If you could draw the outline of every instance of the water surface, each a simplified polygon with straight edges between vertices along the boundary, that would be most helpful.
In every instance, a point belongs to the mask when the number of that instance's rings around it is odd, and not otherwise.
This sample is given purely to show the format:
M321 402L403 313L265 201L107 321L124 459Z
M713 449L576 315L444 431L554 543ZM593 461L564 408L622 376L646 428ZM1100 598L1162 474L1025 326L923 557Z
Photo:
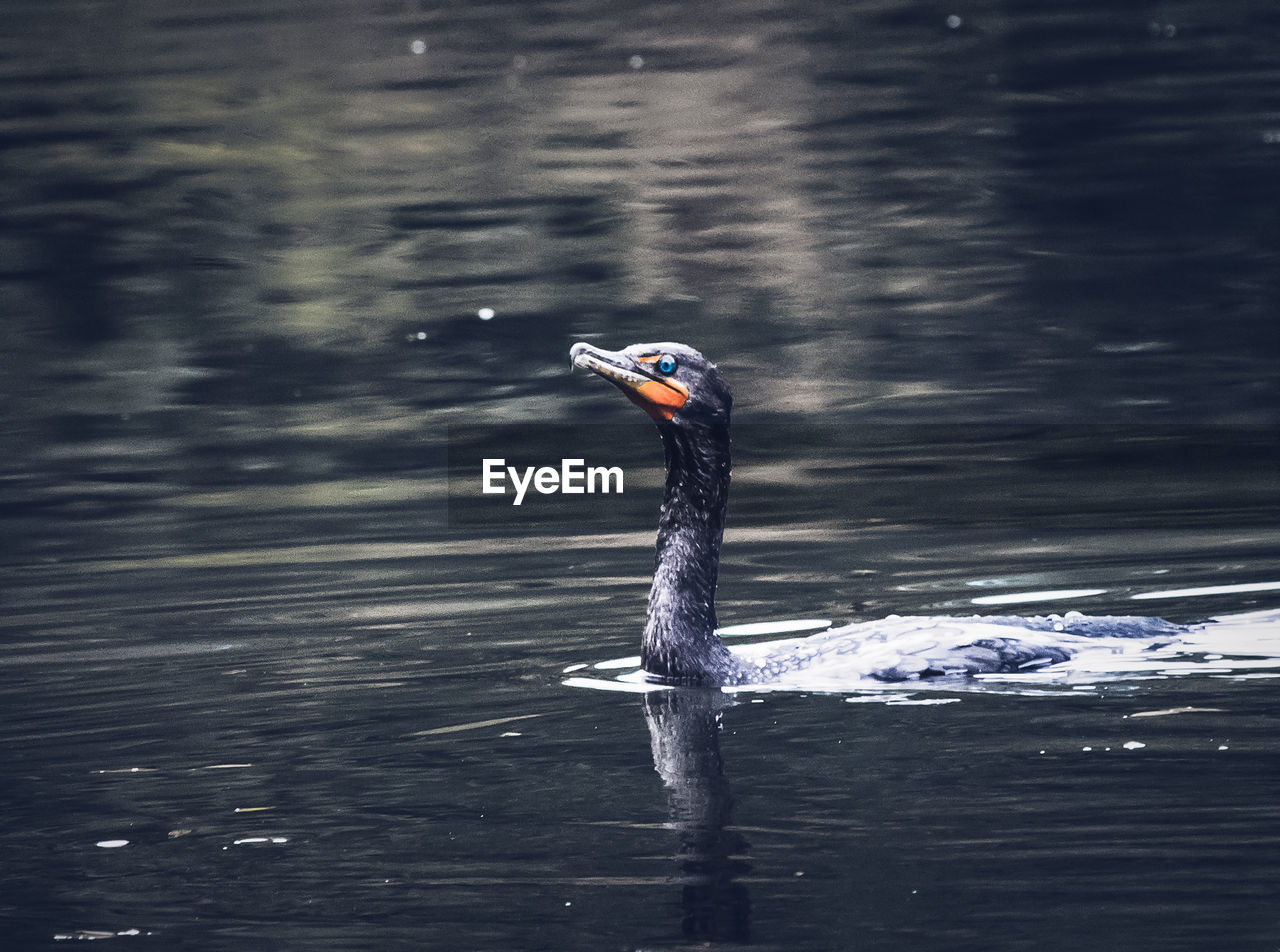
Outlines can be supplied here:
M643 614L661 476L657 436L610 387L567 370L571 342L688 339L717 361L736 387L735 471L720 597L723 623L983 611L1153 613L1184 623L1280 605L1276 407L1277 14L1270 3L912 5L496 3L96 4L10 4L0 31L0 292L7 339L0 357L0 753L4 796L0 920L15 949L88 939L153 949L637 949L749 943L768 949L1275 949L1278 849L1276 685L1268 670L1122 678L1079 691L631 695L566 687L566 669L634 653ZM536 466L570 455L626 468L624 495L506 501L478 493L478 461L491 453Z

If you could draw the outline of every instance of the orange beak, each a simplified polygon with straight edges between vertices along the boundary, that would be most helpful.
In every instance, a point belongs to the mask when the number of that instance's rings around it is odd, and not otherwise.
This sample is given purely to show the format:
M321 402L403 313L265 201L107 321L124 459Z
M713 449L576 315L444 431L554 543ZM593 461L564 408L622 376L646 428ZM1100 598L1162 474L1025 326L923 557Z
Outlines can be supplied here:
M684 385L671 378L658 376L647 368L643 359L634 358L623 352L615 352L599 349L585 343L576 343L571 350L572 366L591 370L613 383L633 402L642 408L656 421L670 421L674 415L689 399L689 391Z

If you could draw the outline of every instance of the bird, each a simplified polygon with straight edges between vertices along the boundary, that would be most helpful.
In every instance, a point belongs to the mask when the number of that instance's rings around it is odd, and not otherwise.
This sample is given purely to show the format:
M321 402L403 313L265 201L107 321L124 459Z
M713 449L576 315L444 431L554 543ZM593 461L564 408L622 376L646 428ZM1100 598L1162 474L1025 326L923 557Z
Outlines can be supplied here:
M802 637L730 648L719 635L715 599L730 483L732 390L716 366L696 349L678 342L638 343L613 352L580 341L570 348L571 367L589 370L612 383L655 422L665 451L666 483L658 523L655 566L641 644L640 662L644 680L665 685L711 687L784 685L800 681L839 688L853 683L931 681L995 674L1034 672L1065 662L1087 647L1131 651L1133 646L1158 648L1176 641L1187 629L1163 619L1141 616L1088 616L1076 612L1046 616L898 617L852 623Z

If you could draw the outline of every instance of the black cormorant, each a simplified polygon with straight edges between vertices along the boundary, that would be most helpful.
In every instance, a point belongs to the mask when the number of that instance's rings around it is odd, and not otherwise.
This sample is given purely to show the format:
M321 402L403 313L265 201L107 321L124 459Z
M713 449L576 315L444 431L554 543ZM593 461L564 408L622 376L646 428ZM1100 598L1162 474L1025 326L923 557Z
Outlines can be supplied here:
M1067 660L1083 646L1107 640L1144 638L1167 644L1185 630L1159 618L1068 615L1061 617L892 618L843 626L806 637L730 649L718 636L715 595L730 476L730 420L733 394L716 367L699 352L678 342L634 344L616 353L578 342L570 349L573 366L589 369L613 383L656 422L665 450L667 477L657 536L657 556L641 650L641 666L650 680L671 684L717 686L784 683L797 677L830 676L835 683L866 678L889 682L986 673L1030 671Z

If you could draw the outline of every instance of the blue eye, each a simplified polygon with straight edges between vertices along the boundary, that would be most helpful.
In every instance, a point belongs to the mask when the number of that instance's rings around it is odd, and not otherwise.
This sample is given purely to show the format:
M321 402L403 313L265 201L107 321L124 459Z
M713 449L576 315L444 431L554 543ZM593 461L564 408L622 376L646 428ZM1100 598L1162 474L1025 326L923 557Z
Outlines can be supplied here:
M676 369L677 365L676 359L670 355L662 355L657 362L657 367L660 372L667 375L673 374Z

